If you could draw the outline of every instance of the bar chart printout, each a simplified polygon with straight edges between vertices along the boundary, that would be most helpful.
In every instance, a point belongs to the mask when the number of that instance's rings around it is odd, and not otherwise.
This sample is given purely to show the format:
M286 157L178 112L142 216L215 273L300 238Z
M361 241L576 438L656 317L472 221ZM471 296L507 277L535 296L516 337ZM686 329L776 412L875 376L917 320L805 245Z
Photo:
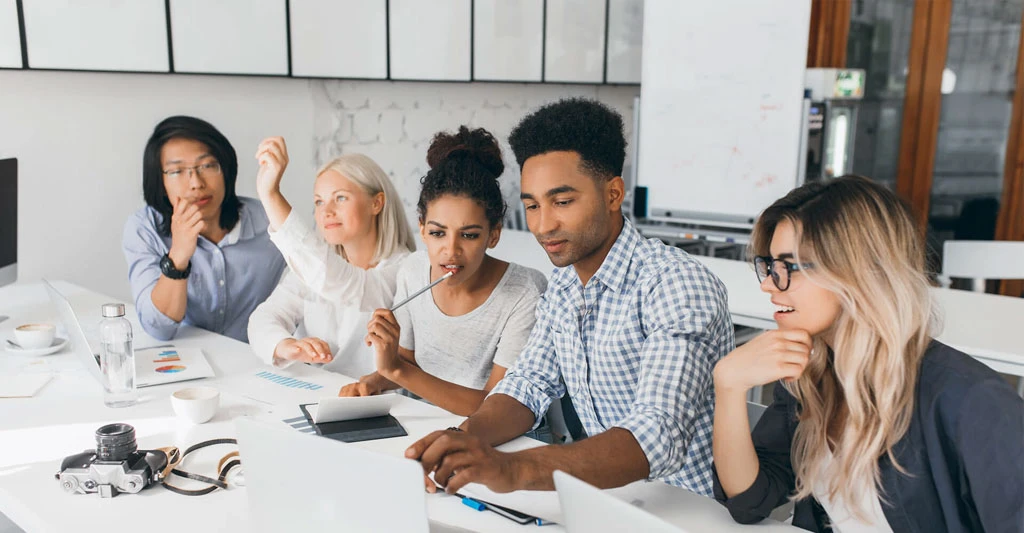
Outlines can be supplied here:
M278 385L290 388L298 389L317 390L323 388L323 386L313 383L286 376L281 375L266 371L261 371L256 374L256 377L264 379Z

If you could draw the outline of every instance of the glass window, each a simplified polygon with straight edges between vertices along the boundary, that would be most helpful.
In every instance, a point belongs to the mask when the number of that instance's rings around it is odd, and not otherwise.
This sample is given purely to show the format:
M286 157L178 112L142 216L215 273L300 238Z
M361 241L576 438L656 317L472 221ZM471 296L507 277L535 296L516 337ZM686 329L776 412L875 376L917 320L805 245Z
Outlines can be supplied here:
M865 95L859 105L854 142L852 172L872 178L894 189L897 174L910 41L913 18L913 0L854 0L851 4L851 18L847 48L847 68L863 68L866 72Z
M929 243L941 254L941 243L948 239L993 240L1003 181L1004 165L1015 84L1017 54L1024 0L958 0L953 3L946 63L942 79L942 101L929 210Z

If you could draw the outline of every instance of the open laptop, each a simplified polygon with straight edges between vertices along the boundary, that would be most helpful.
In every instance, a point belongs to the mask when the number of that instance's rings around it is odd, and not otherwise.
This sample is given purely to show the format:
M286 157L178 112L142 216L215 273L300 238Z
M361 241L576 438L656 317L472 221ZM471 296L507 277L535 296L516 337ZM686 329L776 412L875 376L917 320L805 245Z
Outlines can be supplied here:
M151 353L135 347L136 361L136 386L140 388L216 376L201 350L165 349ZM44 279L43 283L63 325L67 333L73 354L80 360L90 374L102 385L105 381L100 369L99 350L93 348L85 334L71 304L64 295Z
M293 429L247 418L240 418L235 421L249 509L250 526L260 531L288 531L300 529L305 533L397 531L419 533L465 530L428 522L422 467L413 460L385 455L335 440L298 432Z
M651 514L561 471L554 471L554 482L559 498L565 527L569 533L600 531L643 531L647 533L685 533L685 531Z

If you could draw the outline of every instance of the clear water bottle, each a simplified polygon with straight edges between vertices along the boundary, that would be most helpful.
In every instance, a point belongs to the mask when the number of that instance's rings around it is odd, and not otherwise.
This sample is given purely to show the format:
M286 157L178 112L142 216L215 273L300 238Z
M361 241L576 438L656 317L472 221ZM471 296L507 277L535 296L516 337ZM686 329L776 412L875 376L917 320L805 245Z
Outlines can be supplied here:
M104 403L109 407L127 407L137 403L137 393L135 381L135 362L133 348L133 336L130 322L124 318L125 308L123 304L103 304L102 309L103 319L99 326L102 349L101 358L101 369L105 379L105 388Z

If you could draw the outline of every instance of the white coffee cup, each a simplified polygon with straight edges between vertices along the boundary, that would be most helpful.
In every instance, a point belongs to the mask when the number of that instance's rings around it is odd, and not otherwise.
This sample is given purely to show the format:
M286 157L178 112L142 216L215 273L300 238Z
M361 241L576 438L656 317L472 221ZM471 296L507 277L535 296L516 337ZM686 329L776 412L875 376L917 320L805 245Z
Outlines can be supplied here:
M174 392L171 396L171 401L174 412L180 417L194 424L201 424L207 422L216 414L219 404L219 391L211 387L189 387Z
M48 347L52 345L55 335L56 330L54 324L42 323L31 323L18 326L14 330L14 335L17 342L23 349L36 349Z

